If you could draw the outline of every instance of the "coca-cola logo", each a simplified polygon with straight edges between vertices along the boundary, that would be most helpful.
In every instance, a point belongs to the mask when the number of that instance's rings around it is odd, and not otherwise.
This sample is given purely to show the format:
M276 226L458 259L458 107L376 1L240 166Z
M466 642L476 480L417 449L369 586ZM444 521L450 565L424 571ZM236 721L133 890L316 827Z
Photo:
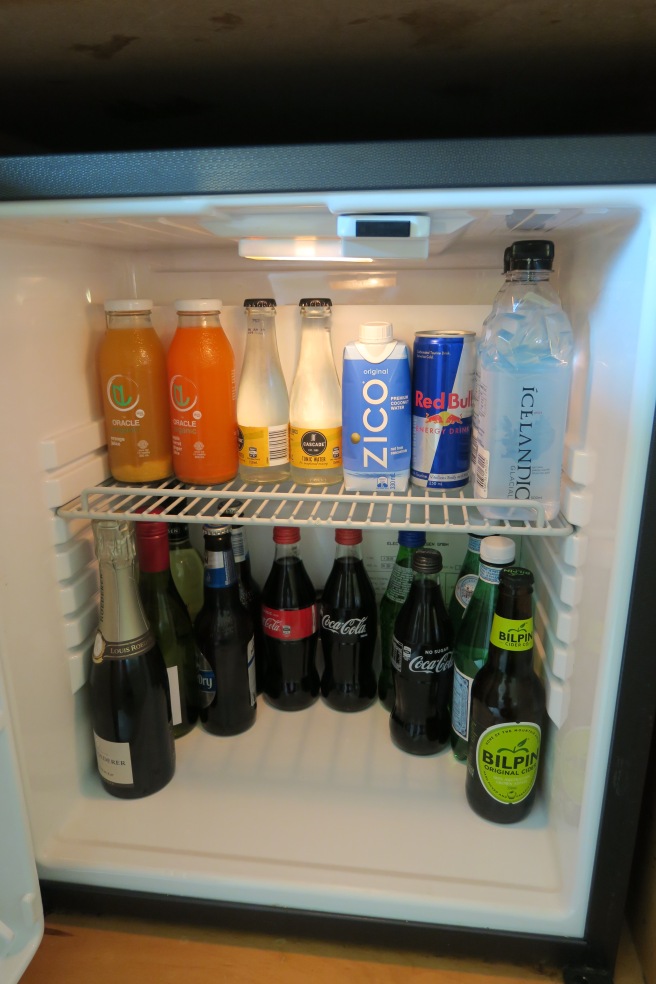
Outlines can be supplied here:
M279 634L288 635L292 632L290 626L283 624L281 619L277 619L273 617L268 617L263 620L264 630L273 634Z
M330 615L325 614L322 619L322 627L335 634L346 636L367 636L367 616L359 618L351 618L343 621L331 619Z
M453 655L451 651L447 651L440 654L431 653L427 653L413 657L409 661L408 665L411 672L434 673L439 673L447 670L451 668L453 664Z

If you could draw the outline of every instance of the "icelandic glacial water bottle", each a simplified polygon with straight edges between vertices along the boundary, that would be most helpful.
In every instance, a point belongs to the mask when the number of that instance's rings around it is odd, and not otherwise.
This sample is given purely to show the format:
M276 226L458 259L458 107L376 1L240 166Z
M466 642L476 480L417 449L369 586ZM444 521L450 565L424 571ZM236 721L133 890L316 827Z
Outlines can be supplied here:
M481 513L488 518L535 519L535 510L522 504L528 499L542 503L548 520L555 518L560 508L560 481L572 365L573 335L569 319L562 309L557 292L549 282L554 255L553 243L545 240L513 242L510 259L510 282L479 346L472 445L471 478L476 497L508 499L512 507L481 506Z

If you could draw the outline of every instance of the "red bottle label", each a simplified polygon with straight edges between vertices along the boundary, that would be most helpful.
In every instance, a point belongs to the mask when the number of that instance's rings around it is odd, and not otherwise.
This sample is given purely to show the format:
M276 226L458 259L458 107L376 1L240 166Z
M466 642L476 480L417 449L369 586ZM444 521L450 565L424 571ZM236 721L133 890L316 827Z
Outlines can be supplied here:
M267 636L285 641L293 641L303 639L313 635L317 630L317 621L316 604L299 610L279 610L262 606L262 623L264 632Z

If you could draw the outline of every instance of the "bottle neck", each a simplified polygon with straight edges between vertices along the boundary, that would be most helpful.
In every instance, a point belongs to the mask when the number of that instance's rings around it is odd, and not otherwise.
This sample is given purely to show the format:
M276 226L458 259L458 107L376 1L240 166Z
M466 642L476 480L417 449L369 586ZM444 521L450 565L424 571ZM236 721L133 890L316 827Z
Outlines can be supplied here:
M276 543L274 561L277 562L283 562L294 559L300 559L300 551L298 543L288 543L286 544Z
M276 344L275 335L275 311L264 309L248 308L247 313L247 346L269 347L273 348Z
M178 538L173 540L169 540L169 551L172 552L178 550L186 550L193 549L190 540L187 536L183 538Z
M399 545L395 563L400 566L405 567L411 567L412 558L418 547L405 545Z
M152 329L151 316L149 312L126 312L128 313L107 312L107 327L109 330L120 329Z
M219 592L237 586L237 577L229 533L205 543L206 548L204 578L204 584L206 592Z
M221 328L220 317L219 312L178 312L178 328Z
M156 536L141 537L137 535L137 554L140 572L146 574L164 573L169 571L169 549L168 536L166 532Z
M422 590L429 590L433 585L439 589L440 585L440 577L438 572L432 573L413 571L413 586L416 585Z
M247 563L250 567L249 554L246 533L243 527L234 525L231 529L231 542L235 564Z
M541 270L514 270L510 271L506 278L507 281L516 284L549 283L553 271L546 269Z
M149 632L149 625L143 609L135 578L134 563L125 564L101 559L99 563L100 579L100 608L99 629L104 639L110 642L125 642L139 638Z
M355 561L362 561L362 552L360 544L344 544L336 543L335 560L351 559Z
M525 586L512 589L501 583L490 635L488 664L504 673L516 675L524 675L532 672L533 660L533 637L532 592L530 588Z
M467 548L469 552L479 555L480 553L481 540L478 536L470 534L468 538L468 546Z
M322 363L328 358L334 366L330 331L331 325L331 315L312 315L304 314L302 320L301 348L300 350L299 363L308 361L317 365L319 359Z

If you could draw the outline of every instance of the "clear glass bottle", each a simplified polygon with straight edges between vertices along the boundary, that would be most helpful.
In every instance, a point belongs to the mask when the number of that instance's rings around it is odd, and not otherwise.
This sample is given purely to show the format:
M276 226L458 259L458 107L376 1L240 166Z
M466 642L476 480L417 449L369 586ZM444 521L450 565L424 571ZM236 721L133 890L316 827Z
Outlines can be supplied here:
M176 587L188 610L192 623L202 607L204 598L203 584L204 576L204 568L202 559L190 541L187 523L169 523L168 530L169 554L170 570Z
M330 335L332 302L326 298L303 298L299 303L302 319L301 350L290 396L290 448L292 481L301 485L333 485L342 481L342 439L341 392L334 361Z
M132 524L112 519L93 522L95 549L100 571L100 619L93 650L89 683L91 716L98 768L104 789L118 798L140 798L156 792L169 783L175 771L175 754L168 680L164 659L145 615L135 578L135 545Z
M255 298L244 300L247 319L247 339L237 399L237 413L239 460L239 475L242 480L258 484L283 481L290 476L289 451L289 397L280 361L276 337L276 302L269 298Z

